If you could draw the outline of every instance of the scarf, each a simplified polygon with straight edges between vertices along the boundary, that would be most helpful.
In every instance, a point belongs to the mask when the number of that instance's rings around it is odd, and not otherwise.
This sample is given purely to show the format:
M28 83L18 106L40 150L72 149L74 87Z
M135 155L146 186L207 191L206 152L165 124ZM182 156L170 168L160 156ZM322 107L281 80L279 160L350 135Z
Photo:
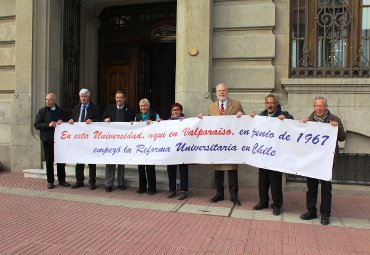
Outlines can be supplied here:
M141 113L142 122L143 121L149 120L148 119L150 115L151 111L146 112L148 113Z
M329 110L326 110L323 117L319 117L315 115L317 114L314 113L314 117L313 118L315 121L324 123L326 122L326 118L327 118L329 114Z
M180 116L176 116L170 115L172 116L168 119L171 120L177 120L185 118L185 115L182 113L181 112Z

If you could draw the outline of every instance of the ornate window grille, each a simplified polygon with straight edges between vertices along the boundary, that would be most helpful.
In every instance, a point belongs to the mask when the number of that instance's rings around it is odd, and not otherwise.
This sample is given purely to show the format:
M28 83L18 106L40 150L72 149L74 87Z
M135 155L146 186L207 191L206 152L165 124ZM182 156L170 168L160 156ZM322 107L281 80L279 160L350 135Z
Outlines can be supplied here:
M288 76L298 78L325 78L329 77L354 78L370 78L370 0L291 0L291 7L290 71Z
M78 94L79 90L79 59L80 53L79 48L80 40L80 10L81 0L64 0L63 17L63 48L62 71L61 106L70 113L75 104L78 103L79 98Z

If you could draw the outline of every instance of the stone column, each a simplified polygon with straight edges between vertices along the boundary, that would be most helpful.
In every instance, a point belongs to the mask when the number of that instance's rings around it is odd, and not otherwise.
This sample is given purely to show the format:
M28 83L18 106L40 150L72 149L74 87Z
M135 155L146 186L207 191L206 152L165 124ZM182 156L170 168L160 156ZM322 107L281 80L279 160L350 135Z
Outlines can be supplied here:
M96 104L97 96L97 83L98 49L98 32L100 23L98 18L94 16L94 12L85 6L83 1L81 8L80 41L80 86L86 88L90 88L92 95L92 101Z
M16 17L15 62L16 80L14 98L11 109L11 171L17 171L29 168L40 168L40 142L33 132L33 124L34 118L33 99L37 93L44 93L44 91L35 91L34 87L32 67L33 65L32 51L33 29L33 12L34 8L33 4L38 1L20 0L16 0Z
M212 12L213 0L178 0L177 3L176 55L176 90L175 95L176 101L183 104L185 113L189 116L195 116L198 112L207 113L208 106L210 102L210 95L212 82L211 77L212 55L211 57L212 19Z
M56 93L58 99L60 96L60 65L61 53L60 49L61 45L61 16L62 0L57 0L53 1L43 0L32 1L26 0L16 0L16 35L15 46L16 50L15 57L16 80L14 98L11 112L12 116L11 129L11 171L18 171L30 168L40 168L42 156L41 153L41 144L38 133L33 127L34 120L39 109L44 106L45 95L49 92Z

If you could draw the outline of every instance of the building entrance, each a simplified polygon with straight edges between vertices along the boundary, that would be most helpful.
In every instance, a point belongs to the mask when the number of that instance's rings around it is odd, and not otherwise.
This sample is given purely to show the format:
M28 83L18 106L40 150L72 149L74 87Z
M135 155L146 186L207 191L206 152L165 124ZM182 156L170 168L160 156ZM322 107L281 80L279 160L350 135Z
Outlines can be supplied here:
M162 117L167 118L169 115L169 107L174 102L175 96L176 36L176 2L151 4L116 7L110 7L103 10L100 16L99 43L99 62L98 85L98 103L103 108L107 105L114 102L114 96L116 90L124 90L128 96L127 103L138 110L138 103L141 98L148 98L151 103L151 108L159 113Z

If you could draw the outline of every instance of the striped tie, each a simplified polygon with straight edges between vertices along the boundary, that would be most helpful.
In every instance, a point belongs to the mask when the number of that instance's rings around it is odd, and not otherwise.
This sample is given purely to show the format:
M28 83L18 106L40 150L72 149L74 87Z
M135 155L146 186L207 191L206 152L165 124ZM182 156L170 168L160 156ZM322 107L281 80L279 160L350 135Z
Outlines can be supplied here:
M225 113L225 109L222 101L220 108L220 112L219 110L220 115L224 115Z

